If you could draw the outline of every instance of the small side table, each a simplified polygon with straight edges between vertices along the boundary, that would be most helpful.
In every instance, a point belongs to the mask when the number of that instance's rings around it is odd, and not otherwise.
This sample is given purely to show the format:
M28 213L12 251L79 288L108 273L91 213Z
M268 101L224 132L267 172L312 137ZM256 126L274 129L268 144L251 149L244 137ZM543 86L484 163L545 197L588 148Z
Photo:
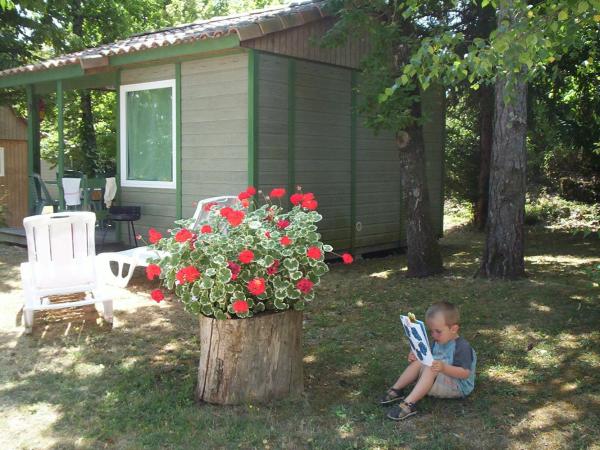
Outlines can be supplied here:
M132 232L134 244L136 248L138 245L134 226L134 222L140 219L141 215L141 206L111 206L108 211L106 219L118 222L120 221L124 222L128 222L128 235L129 243L131 243L131 234Z

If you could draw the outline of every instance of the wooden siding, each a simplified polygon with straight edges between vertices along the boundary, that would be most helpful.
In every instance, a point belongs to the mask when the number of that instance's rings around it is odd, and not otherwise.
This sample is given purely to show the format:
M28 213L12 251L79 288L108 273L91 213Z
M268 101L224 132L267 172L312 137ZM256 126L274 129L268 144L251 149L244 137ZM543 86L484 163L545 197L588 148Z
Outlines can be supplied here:
M182 91L182 217L191 217L195 209L195 202L205 198L223 195L235 195L247 187L248 99L248 54L237 54L226 56L183 62L181 67Z
M287 188L288 182L288 58L265 54L261 54L259 61L258 101L259 106L258 121L259 138L258 153L259 157L258 170L259 174L258 178L260 188L267 193L276 187L283 187Z
M305 61L296 61L295 127L295 172L296 184L302 186L305 192L314 192L319 202L319 210L323 216L323 221L318 225L324 241L338 248L347 248L351 246L350 201L351 171L350 139L351 117L350 111L351 97L351 72L346 69Z
M358 68L360 60L369 50L368 40L364 38L350 40L345 46L336 48L320 48L312 42L321 37L330 29L334 22L334 18L327 18L322 20L309 23L305 25L282 31L269 34L263 37L242 42L240 45L271 53L330 64L343 67Z
M121 204L125 206L141 206L141 219L135 223L136 231L145 235L150 227L163 231L171 227L176 219L176 189L162 189L131 187L121 187ZM121 74L121 85L141 83L175 78L175 68L173 64L135 68L123 70ZM123 227L121 239L127 240L127 230Z
M9 106L0 106L0 140L6 140L27 141L27 122L23 119L17 117Z
M27 141L19 140L10 140L0 139L0 147L4 148L5 176L0 177L0 202L3 210L2 215L7 226L12 227L22 227L22 219L28 215L28 179L27 156Z
M400 169L400 163L393 133L383 131L377 135L364 125L364 120L360 115L357 121L356 181L357 185L356 204L355 245L357 249L366 248L392 248L405 245L404 224L401 220L402 198L399 173Z

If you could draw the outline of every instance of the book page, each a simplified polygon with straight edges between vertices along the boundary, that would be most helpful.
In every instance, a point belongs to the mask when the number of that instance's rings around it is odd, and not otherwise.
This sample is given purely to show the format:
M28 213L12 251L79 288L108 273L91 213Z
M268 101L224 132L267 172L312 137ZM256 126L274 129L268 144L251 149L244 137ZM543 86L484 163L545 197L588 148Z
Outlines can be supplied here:
M402 315L401 320L405 334L409 340L409 343L413 352L422 363L428 366L432 366L433 359L425 327L422 321L418 320L414 322L407 317Z

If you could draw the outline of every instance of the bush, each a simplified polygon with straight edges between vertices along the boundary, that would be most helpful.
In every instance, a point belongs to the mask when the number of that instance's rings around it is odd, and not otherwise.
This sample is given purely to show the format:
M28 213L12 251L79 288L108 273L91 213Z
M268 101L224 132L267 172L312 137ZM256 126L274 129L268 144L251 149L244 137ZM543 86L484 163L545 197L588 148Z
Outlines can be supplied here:
M542 194L538 196L530 196L527 200L525 208L525 223L528 225L542 224L547 226L566 229L575 231L583 229L587 229L595 233L600 229L600 206L566 200L555 195Z

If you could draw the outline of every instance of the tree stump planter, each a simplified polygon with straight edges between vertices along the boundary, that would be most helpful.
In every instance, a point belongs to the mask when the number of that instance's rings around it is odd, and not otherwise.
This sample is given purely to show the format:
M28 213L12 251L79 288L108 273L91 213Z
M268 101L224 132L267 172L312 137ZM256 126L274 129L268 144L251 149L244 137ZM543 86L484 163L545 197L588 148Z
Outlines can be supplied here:
M230 320L217 320L203 316L199 317L201 351L198 374L197 400L210 403L234 405L249 402L267 402L271 400L300 394L303 390L302 325L302 312L289 310L280 313L262 314L248 319Z

